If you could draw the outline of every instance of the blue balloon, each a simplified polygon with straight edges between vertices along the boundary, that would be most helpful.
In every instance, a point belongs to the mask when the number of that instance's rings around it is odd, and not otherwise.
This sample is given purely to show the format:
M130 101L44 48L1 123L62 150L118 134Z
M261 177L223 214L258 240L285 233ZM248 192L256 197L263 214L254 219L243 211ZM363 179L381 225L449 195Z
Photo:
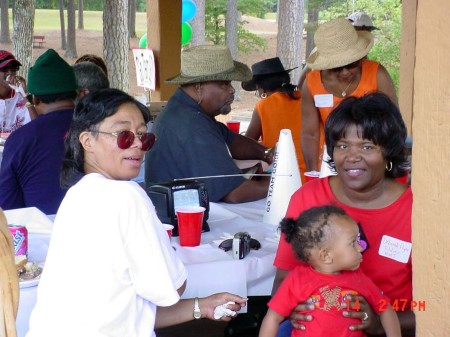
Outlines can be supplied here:
M189 21L194 17L197 11L197 7L194 1L190 0L183 0L182 3L182 23Z

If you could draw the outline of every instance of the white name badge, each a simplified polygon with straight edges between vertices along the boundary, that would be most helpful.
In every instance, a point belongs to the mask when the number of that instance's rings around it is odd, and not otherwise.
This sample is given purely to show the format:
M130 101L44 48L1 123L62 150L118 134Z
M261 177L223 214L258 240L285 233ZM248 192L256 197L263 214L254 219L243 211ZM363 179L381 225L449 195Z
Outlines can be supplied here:
M407 263L409 259L411 252L412 248L412 244L409 242L403 241L387 235L384 235L382 238L378 253L382 256L395 260L402 263Z
M334 107L333 106L333 95L331 94L322 94L318 95L314 95L315 106L318 108Z

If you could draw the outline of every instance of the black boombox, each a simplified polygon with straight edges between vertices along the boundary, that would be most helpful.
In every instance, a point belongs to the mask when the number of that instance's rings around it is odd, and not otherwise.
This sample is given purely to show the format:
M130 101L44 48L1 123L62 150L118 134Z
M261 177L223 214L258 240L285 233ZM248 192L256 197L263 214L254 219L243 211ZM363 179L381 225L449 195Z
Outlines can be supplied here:
M205 208L202 230L203 232L207 232L210 230L207 222L209 215L209 200L205 184L197 180L178 180L180 181L175 181L156 184L151 186L147 189L147 193L155 206L158 217L162 223L170 224L174 226L173 233L174 236L178 236L178 222L175 210L177 207L186 206L200 206Z

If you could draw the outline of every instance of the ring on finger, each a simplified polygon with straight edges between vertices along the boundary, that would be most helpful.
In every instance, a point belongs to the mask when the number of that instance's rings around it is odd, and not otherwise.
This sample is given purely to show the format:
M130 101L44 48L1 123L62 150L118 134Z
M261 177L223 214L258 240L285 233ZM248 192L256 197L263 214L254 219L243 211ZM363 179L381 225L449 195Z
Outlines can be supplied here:
M363 321L367 321L369 317L366 311L365 313L364 311L363 316L361 320Z

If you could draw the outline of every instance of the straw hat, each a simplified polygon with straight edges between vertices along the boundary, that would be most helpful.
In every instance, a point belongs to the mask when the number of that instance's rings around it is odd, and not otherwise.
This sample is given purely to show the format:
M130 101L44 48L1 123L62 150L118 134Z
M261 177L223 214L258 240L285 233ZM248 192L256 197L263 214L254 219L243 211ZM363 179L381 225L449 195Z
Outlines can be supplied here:
M378 30L378 28L373 25L373 21L372 20L367 14L360 12L356 12L347 17L347 18L350 22L351 21L353 26L356 27L360 28L364 28L370 31L374 30Z
M167 79L166 83L182 84L206 82L207 81L247 81L252 78L252 74L248 66L240 62L233 61L230 51L226 46L207 45L192 47L181 52L181 72L177 76Z
M299 67L297 67L290 69L285 69L279 57L274 58L266 59L256 63L251 66L252 70L253 78L249 81L242 82L241 86L244 90L248 91L252 91L256 90L256 85L257 79L265 76L277 74L282 73L288 73L293 70Z
M316 51L309 56L306 61L307 66L313 69L322 70L340 67L347 65L365 57L373 46L373 37L371 33L366 31L356 31L350 22L344 18L339 18L327 22L319 26L314 36L314 40L316 47Z

